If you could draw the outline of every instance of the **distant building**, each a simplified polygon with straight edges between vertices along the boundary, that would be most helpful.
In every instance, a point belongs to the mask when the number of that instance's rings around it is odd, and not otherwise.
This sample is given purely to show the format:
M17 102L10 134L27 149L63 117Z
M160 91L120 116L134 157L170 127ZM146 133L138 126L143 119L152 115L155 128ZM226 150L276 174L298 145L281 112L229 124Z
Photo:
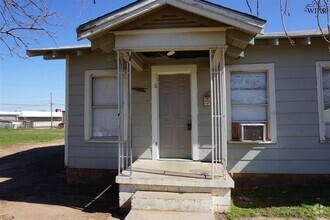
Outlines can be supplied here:
M53 112L51 115L51 112L33 111L22 111L18 118L20 122L21 121L29 121L33 122L33 127L50 127L51 125L51 117L53 117L53 126L57 126L62 120L62 112Z
M54 127L58 125L62 120L63 113L61 112L53 112L51 115L51 112L35 111L31 111L11 112L1 112L0 110L0 119L3 123L6 122L6 127L10 126L9 125L9 124L16 125L11 127L16 128L24 125L27 124L22 122L30 122L30 126L38 128L43 127L51 127L51 117L53 117L53 125Z
M0 111L0 121L17 121L18 119L19 114L20 116L20 112L4 112Z

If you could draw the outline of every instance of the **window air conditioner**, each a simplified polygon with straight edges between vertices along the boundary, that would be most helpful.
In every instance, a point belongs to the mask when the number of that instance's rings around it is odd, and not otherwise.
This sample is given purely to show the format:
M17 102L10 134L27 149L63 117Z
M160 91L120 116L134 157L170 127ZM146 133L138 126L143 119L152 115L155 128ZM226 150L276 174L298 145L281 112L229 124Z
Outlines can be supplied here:
M264 124L259 123L254 124L250 123L251 124L240 124L241 126L241 140L242 142L257 141L266 141L266 125Z

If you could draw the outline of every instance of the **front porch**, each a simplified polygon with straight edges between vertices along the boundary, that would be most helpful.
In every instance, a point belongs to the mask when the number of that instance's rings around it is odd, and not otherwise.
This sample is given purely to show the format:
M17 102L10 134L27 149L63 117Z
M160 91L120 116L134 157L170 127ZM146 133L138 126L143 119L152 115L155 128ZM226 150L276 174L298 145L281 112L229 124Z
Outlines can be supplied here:
M120 208L134 211L138 210L153 211L179 212L206 213L210 214L228 212L230 208L231 190L234 186L234 180L228 175L212 179L211 172L213 168L219 173L225 168L220 164L215 164L212 168L212 163L202 162L194 162L186 160L160 160L156 161L150 160L136 160L132 166L132 174L130 169L124 171L116 177L116 181L119 185L119 202Z

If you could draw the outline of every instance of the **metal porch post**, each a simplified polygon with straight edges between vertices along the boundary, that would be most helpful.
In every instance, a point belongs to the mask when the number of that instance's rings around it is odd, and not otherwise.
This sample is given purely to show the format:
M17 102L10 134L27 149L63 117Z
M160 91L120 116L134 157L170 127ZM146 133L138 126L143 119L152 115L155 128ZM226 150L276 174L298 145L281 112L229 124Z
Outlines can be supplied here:
M226 177L227 155L227 136L226 103L226 89L225 66L225 52L224 48L217 48L209 51L210 55L210 77L211 99L211 106L212 146L212 169L211 174L213 180L217 176L222 176ZM222 175L218 169L220 164L222 164L224 172Z
M121 172L128 168L130 168L129 176L132 176L132 165L133 161L132 154L132 65L131 52L128 52L128 56L124 51L118 51L117 54L118 90L118 153L118 175L121 175ZM125 56L125 59L128 58L126 61L126 65L124 65L124 60L123 56Z

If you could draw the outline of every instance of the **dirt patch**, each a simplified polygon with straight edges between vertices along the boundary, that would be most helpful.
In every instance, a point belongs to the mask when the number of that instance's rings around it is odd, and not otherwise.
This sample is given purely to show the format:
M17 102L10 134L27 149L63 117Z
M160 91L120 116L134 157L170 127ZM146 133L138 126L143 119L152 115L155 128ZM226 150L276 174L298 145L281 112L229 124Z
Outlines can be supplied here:
M101 192L108 186L97 186L93 185L87 186L66 185L64 162L64 149L63 142L53 142L45 144L32 144L14 147L8 147L0 149L0 220L35 219L45 219L49 220L66 219L77 219L81 220L94 219L106 220L111 219L123 219L126 213L119 212L118 205L118 186L112 185L106 193L87 207L86 206Z

